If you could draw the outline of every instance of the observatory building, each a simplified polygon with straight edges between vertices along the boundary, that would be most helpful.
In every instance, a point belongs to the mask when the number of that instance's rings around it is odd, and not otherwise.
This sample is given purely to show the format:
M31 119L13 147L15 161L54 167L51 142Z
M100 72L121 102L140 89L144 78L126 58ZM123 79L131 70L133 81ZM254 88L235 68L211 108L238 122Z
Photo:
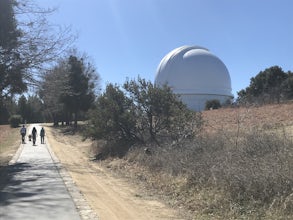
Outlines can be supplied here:
M231 90L231 81L229 73L224 63L216 56L211 53L208 49L198 46L182 46L171 51L162 59L158 67L155 82L156 85L162 85L166 84L171 87L174 93L179 95L182 101L186 104L189 109L196 111L200 111L204 110L207 100L219 100L222 105L233 97Z

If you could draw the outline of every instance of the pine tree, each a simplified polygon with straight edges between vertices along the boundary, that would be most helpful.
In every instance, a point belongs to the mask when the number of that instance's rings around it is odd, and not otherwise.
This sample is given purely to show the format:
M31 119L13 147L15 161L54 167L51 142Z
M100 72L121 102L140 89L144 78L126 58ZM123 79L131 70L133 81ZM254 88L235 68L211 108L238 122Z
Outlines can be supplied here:
M27 88L23 80L23 66L21 60L21 56L18 50L19 44L19 39L21 36L21 31L17 29L17 24L13 8L14 4L17 4L12 0L1 0L0 3L0 99L4 96L11 95L25 91Z
M75 126L77 126L78 114L82 111L87 111L90 107L90 105L94 102L95 96L93 91L94 85L91 85L90 81L92 77L91 71L95 71L93 70L88 71L84 63L82 58L80 59L75 56L70 56L68 60L68 78L67 85L64 85L65 91L64 95L62 99L67 109L71 109L72 113L73 113L74 117Z

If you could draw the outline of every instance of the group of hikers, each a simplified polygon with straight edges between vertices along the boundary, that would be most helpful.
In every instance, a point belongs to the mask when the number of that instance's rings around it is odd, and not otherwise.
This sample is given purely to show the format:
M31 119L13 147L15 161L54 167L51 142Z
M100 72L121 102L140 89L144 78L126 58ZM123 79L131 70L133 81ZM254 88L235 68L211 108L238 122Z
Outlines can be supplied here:
M32 133L28 135L29 139L29 141L33 140L33 145L35 145L36 141L37 134L37 130L34 126L31 132ZM20 132L22 139L22 144L25 144L26 128L24 124L20 130ZM45 131L43 127L42 127L40 131L41 143L42 144L44 144Z

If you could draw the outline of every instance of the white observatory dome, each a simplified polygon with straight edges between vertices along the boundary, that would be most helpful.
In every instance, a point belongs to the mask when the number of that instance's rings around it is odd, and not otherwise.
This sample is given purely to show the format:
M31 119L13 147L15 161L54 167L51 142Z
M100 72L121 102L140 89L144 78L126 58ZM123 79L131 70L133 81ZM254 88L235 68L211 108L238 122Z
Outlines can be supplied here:
M231 81L229 73L224 63L207 49L199 46L182 46L171 51L162 59L157 69L157 74L155 80L155 85L162 85L166 84L171 87L174 93L180 95L181 99L187 106L189 108L196 111L202 111L205 107L206 101L215 99L219 100L222 104L233 97L231 91Z

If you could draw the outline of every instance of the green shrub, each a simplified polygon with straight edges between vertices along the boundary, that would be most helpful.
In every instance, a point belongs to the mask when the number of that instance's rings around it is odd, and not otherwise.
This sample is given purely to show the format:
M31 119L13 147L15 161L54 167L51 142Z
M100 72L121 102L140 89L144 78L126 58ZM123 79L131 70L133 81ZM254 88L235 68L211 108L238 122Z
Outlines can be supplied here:
M12 115L9 119L10 126L13 128L14 128L18 127L22 120L22 117L19 115Z
M221 108L221 104L219 100L215 99L213 100L209 100L207 101L205 106L205 110L216 109Z
M165 140L179 141L193 136L201 126L202 122L200 113L195 113L187 109L187 108L172 91L168 86L159 87L138 77L137 81L133 80L126 82L122 88L117 85L108 84L104 93L98 98L94 109L90 112L88 128L85 136L97 140L103 140L107 141L107 146L103 147L103 152L108 155L119 155L127 149L126 145L130 146L135 143L147 143L151 142L157 145ZM125 145L121 148L122 141Z
M95 108L91 111L87 135L89 137L99 140L103 139L113 143L114 142L127 141L132 144L135 143L142 143L153 142L158 144L167 139L171 139L177 141L187 137L192 137L195 130L202 126L201 114L192 112L183 104L175 94L173 94L171 88L166 86L158 87L144 80L139 77L137 81L133 80L126 82L122 88L116 85L108 84L106 90L97 100Z
M116 85L108 84L106 90L97 100L95 108L90 112L89 117L89 125L87 131L87 136L97 140L103 139L111 142L123 140L130 140L136 139L135 134L135 113L133 110L133 105L130 99L126 97L122 90Z
M177 95L173 93L171 88L166 85L162 86L158 86L150 82L140 78L136 80L131 80L125 83L123 87L126 91L126 95L130 97L134 105L135 111L135 115L137 136L144 142L160 142L162 138L170 138L174 140L178 140L184 136L193 136L194 131L191 127L196 119L200 118L186 107L182 102Z

